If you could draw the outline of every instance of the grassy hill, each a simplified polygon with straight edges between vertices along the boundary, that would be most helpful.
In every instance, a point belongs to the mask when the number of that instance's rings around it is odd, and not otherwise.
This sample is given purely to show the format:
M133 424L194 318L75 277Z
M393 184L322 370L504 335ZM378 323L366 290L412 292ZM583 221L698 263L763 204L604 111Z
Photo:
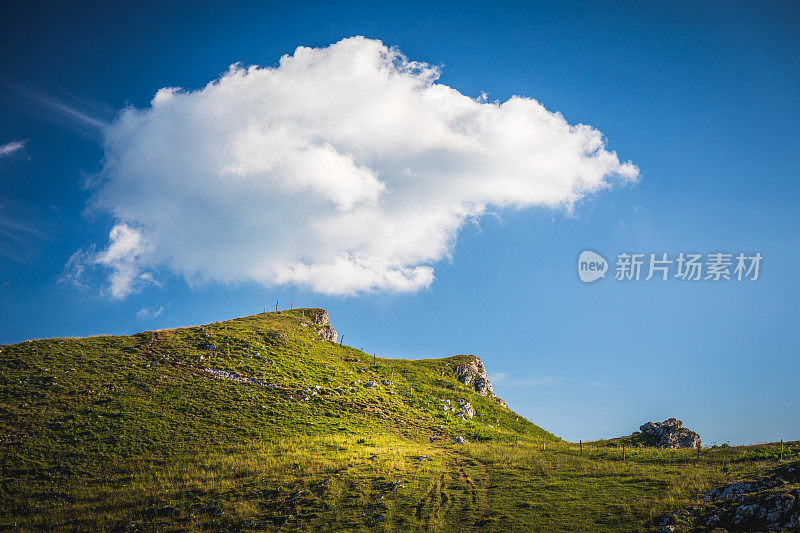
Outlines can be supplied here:
M123 336L38 340L0 347L0 498L0 529L139 530L472 530L506 531L647 530L658 515L695 501L698 495L714 486L761 473L776 464L775 446L711 448L697 461L693 451L629 449L625 461L612 441L580 446L564 441L457 380L454 369L472 356L425 360L382 359L322 338L311 319L318 310L301 309L258 315L201 326ZM443 406L457 407L459 399L467 399L477 412L471 420L461 421ZM786 458L796 457L800 448L795 442L786 448ZM467 439L468 444L454 444L455 435Z

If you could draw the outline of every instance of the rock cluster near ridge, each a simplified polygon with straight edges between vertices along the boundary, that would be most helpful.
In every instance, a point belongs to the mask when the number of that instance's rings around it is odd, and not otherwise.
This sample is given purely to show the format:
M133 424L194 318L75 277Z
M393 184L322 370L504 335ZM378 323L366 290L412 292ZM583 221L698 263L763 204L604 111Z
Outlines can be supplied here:
M335 343L338 337L336 330L330 325L330 319L328 313L323 309L313 309L311 319L314 324L319 327L317 334L325 340L329 340Z
M670 418L662 422L648 422L640 426L641 435L647 438L656 446L663 448L697 448L701 446L701 440L699 434L683 427L683 422L674 418Z
M473 388L479 395L491 397L499 404L504 407L508 408L506 402L494 394L491 382L489 381L485 367L481 359L475 356L468 356L469 360L463 364L455 366L454 370L459 381L464 384Z

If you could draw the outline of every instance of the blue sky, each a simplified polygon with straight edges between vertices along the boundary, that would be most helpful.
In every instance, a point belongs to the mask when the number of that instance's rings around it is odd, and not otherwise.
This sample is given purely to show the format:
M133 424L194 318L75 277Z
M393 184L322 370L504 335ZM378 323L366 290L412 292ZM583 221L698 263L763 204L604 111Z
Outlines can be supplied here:
M177 4L50 6L31 4L13 6L0 23L0 145L8 147L0 162L0 343L11 343L34 337L120 333L195 324L255 313L273 304L326 307L346 344L385 356L436 357L468 352L481 356L495 379L495 391L527 418L570 441L628 434L643 422L675 416L700 433L704 441L740 443L800 439L796 377L800 371L797 325L799 209L800 97L800 10L795 3L633 3L407 4L400 8L362 4ZM458 227L457 238L441 259L430 260L436 280L413 291L371 290L352 295L324 294L291 283L270 286L213 272L218 281L187 280L174 267L152 268L157 284L144 282L120 298L109 297L102 268L81 279L85 289L64 281L66 264L76 252L106 253L110 230L121 221L111 208L98 208L91 201L105 176L103 136L125 105L146 110L157 91L165 86L199 90L233 64L272 66L299 46L324 47L358 34L398 48L407 58L440 67L439 82L475 99L485 91L490 102L520 95L535 99L571 124L588 124L605 134L608 149L639 167L639 181L588 194L571 211L547 205L493 207ZM765 257L756 282L616 281L610 278L587 285L577 280L575 259L584 248L598 251L612 262L619 252L759 252ZM120 189L114 207L127 200L128 189ZM128 149L123 139L112 147L122 154ZM281 225L270 225L262 233L281 232Z

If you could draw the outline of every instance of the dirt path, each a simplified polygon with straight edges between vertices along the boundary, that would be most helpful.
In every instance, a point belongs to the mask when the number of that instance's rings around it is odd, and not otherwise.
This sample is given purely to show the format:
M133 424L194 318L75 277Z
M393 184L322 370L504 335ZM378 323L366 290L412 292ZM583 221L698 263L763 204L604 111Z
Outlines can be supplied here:
M467 529L470 531L479 531L482 527L490 509L489 488L491 481L491 476L486 464L457 450L437 444L431 443L435 447L441 450L451 458L459 473L459 476L469 488L471 498L475 511L472 525ZM471 477L464 466L466 462L478 465L481 471L482 482L479 488ZM444 474L441 475L438 503L430 518L434 519L439 514L443 502L447 497L444 490ZM396 420L394 418L393 425L395 433L403 439L410 440ZM423 501L429 499L427 494Z
M468 529L471 531L479 531L483 525L490 508L489 492L488 491L491 480L491 476L485 464L474 458L454 450L448 450L455 461L463 478L470 487L473 505L478 505L478 498L480 494L480 507L476 509L476 514L472 526ZM483 480L479 489L462 464L467 461L475 463L480 467Z

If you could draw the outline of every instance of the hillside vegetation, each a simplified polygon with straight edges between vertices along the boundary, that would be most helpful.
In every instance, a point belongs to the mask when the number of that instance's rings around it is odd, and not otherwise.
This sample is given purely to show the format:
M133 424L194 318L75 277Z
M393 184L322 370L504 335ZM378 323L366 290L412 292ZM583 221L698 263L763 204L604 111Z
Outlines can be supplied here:
M328 340L313 319L321 310L300 309L258 315L200 326L122 336L38 340L0 347L0 458L2 470L0 528L18 530L48 529L91 530L352 530L623 531L648 530L663 513L690 504L712 487L764 472L777 463L776 446L706 448L698 461L694 451L629 447L624 461L616 440L580 445L565 442L458 380L454 368L471 360L472 355L425 360L383 359ZM461 421L447 405L458 410L459 400L469 401L476 415ZM798 443L787 444L784 458L798 457ZM454 444L457 435L469 443Z

